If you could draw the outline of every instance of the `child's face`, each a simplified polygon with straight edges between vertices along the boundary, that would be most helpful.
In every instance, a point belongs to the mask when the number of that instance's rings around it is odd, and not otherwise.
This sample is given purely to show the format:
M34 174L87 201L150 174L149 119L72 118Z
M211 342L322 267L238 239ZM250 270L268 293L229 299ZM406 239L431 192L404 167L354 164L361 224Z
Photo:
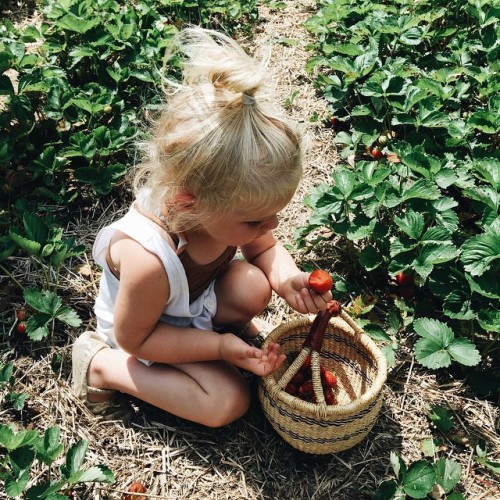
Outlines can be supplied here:
M229 246L239 246L244 245L274 229L279 225L277 213L284 207L281 205L278 207L273 207L270 209L260 209L256 211L240 211L221 214L213 216L202 225L204 231L215 240Z

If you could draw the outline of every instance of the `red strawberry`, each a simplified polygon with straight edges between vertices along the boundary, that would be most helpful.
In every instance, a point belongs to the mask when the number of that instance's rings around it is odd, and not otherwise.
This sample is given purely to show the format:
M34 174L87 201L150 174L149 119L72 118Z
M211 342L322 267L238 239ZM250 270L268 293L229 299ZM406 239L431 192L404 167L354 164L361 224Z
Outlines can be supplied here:
M305 378L304 373L303 373L299 371L292 377L291 382L292 383L297 386L300 386L305 380Z
M135 482L133 483L132 483L128 490L129 493L146 493L147 490L141 482ZM132 495L124 494L123 496L123 500L144 500L146 496L140 495Z
M332 390L330 389L325 388L324 391L324 395L326 404L329 405L335 405L337 402L334 394Z
M410 274L402 272L398 273L396 277L396 281L398 285L403 287L407 287L413 284L413 278L411 274Z
M382 151L378 148L376 147L371 150L371 152L372 156L376 159L378 160L382 158L384 155Z
M26 323L22 322L21 322L17 324L16 329L18 333L23 334L26 332Z
M335 376L331 371L327 370L325 370L321 375L322 385L327 388L332 388L336 387L337 383L336 377Z
M314 392L312 382L305 382L299 387L298 392L299 396L303 396L313 394Z
M333 284L333 280L329 273L323 270L315 270L309 275L308 283L311 289L315 292L319 294L323 294L331 290Z
M286 392L291 395L297 395L298 391L298 389L296 385L291 382L287 384L287 385L285 388L285 392Z

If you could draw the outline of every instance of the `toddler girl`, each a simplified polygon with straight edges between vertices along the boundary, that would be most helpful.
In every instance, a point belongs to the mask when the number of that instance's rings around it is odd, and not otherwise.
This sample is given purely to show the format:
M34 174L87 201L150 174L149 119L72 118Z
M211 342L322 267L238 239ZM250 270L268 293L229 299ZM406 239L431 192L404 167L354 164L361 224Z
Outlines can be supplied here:
M98 331L82 333L73 346L73 387L78 396L89 403L106 401L117 391L124 392L178 416L212 427L223 426L242 416L249 409L250 393L240 368L262 377L281 367L285 358L276 343L263 350L248 344L242 337L253 337L260 332L251 320L265 309L274 291L299 313L314 313L325 308L332 294L317 295L307 288L309 274L300 271L287 251L273 236L279 213L292 198L301 177L300 135L272 108L266 90L267 71L265 65L248 56L229 36L195 27L181 31L175 38L176 50L165 57L182 56L183 82L171 85L165 109L152 128L145 161L138 166L134 182L136 199L125 216L99 231L93 249L94 259L103 269L95 310Z

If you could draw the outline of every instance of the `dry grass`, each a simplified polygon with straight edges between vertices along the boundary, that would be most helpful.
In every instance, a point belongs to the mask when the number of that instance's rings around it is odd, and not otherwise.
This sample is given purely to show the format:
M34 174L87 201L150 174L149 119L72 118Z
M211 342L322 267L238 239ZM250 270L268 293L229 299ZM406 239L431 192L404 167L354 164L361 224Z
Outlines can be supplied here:
M396 449L408 463L423 457L420 447L422 439L438 435L430 426L424 412L428 404L441 404L454 410L464 435L487 440L491 459L499 461L500 443L495 424L499 410L493 403L476 399L460 382L438 380L437 375L420 370L409 355L402 354L389 376L383 409L375 426L367 438L353 449L333 455L313 456L296 451L279 438L262 414L257 397L255 378L249 379L254 395L254 404L244 418L222 429L212 430L177 418L124 395L113 410L101 415L94 415L74 397L70 389L70 346L73 338L62 339L52 350L31 346L28 350L13 333L12 323L4 322L0 347L1 361L15 359L17 391L27 391L30 395L26 409L19 413L6 409L0 412L0 422L12 422L42 431L49 426L58 424L66 444L85 438L89 443L87 464L107 464L118 479L113 486L94 486L76 492L79 498L120 499L133 481L140 481L148 488L145 498L166 499L316 499L355 500L372 498L379 482L390 474L389 452ZM338 159L332 146L332 132L308 121L313 111L323 114L324 104L316 95L311 81L304 72L306 35L300 24L310 15L315 3L311 0L288 2L285 10L272 12L265 7L260 8L263 21L250 45L259 49L270 42L274 45L272 68L279 81L279 98L283 103L299 90L287 112L302 126L306 142L306 173L296 196L283 215L278 235L286 243L293 244L293 229L308 219L301 199L316 183L327 180ZM491 500L500 498L500 484L493 474L474 465L472 447L447 442L445 454L462 465L461 487L466 498ZM88 257L69 269L62 286L71 296L82 317L91 318L91 305L96 292L98 276ZM97 205L67 230L85 243L89 249L97 230L124 209L117 200L108 206ZM291 310L275 298L264 317L276 324L291 318ZM29 263L20 260L16 264L16 277L29 282L31 270ZM13 289L3 288L3 310L18 306ZM276 42L283 38L297 39L297 45L283 45ZM62 362L55 368L52 361L56 354ZM295 254L298 261L311 257Z

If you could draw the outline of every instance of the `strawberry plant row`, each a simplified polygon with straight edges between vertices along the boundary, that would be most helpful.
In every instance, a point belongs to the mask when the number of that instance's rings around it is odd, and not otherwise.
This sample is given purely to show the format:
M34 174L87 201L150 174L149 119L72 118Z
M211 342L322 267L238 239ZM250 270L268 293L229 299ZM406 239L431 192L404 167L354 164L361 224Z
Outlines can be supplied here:
M323 240L345 250L345 259L353 265L336 287L352 297L364 292L371 297L368 304L358 297L356 305L361 312L380 310L385 331L396 334L390 338L375 324L366 324L366 329L388 341L387 354L392 358L398 345L396 335L406 328L416 333L415 358L423 365L432 369L447 367L454 361L464 366L487 365L498 349L497 342L500 329L500 214L500 79L498 68L500 49L500 8L483 0L402 2L396 1L340 0L319 2L320 10L305 23L316 40L310 47L314 54L307 65L327 101L325 125L334 129L334 144L339 147L345 163L332 171L332 180L316 187L304 202L313 211L308 223L297 231L297 243L305 249Z
M145 120L144 109L151 112L162 103L159 92L163 51L170 39L180 26L186 23L209 25L218 22L237 27L245 20L256 16L255 1L213 0L182 2L175 0L143 0L136 2L108 0L42 0L43 20L40 26L30 26L17 30L7 18L0 25L0 95L4 97L0 106L0 170L6 179L4 200L10 204L14 198L22 197L67 206L83 194L106 195L124 176L132 160L131 146L137 135L137 125ZM175 73L175 61L167 72Z
M40 297L49 292L56 297L62 263L86 250L69 238L64 238L62 226L77 212L76 207L95 203L95 198L107 196L114 188L121 189L120 196L128 196L121 187L122 180L134 160L134 147L141 126L161 105L162 60L165 47L181 26L190 23L210 27L223 25L229 31L242 29L257 18L256 0L205 0L187 2L176 0L141 0L134 2L110 0L41 0L42 20L40 24L17 28L7 19L0 20L0 174L3 180L0 199L0 269L23 290L24 286L8 270L7 260L12 254L28 256L39 272ZM45 323L37 323L33 320L25 326L30 338L39 340L50 334ZM35 310L42 314L59 314L47 301L37 299ZM172 60L165 71L174 79L178 69L178 61ZM27 295L32 298L38 293L32 290ZM71 322L77 324L79 320L72 317Z

